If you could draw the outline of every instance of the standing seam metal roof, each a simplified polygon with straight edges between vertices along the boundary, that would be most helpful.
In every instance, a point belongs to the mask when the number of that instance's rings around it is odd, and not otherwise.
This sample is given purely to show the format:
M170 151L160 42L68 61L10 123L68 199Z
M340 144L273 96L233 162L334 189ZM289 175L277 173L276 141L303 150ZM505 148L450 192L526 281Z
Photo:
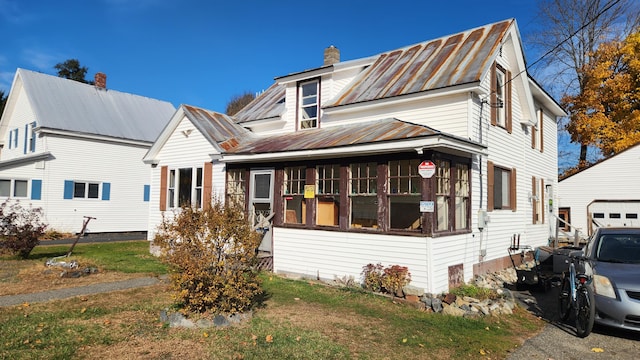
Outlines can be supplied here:
M160 133L175 111L175 107L169 102L98 87L66 79L18 68L17 74L22 80L25 91L34 110L38 127L105 136L124 139L153 142Z

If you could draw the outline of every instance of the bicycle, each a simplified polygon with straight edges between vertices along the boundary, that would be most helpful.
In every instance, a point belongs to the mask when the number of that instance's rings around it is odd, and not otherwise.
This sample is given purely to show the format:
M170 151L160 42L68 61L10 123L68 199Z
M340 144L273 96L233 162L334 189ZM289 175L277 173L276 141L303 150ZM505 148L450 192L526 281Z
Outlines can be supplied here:
M595 316L595 300L593 291L589 284L591 280L590 276L581 272L577 274L575 261L584 261L584 257L580 256L569 256L570 260L568 274L565 273L559 295L559 309L561 320L566 321L572 314L575 318L575 323L577 336L583 338L588 336L591 332L594 324Z

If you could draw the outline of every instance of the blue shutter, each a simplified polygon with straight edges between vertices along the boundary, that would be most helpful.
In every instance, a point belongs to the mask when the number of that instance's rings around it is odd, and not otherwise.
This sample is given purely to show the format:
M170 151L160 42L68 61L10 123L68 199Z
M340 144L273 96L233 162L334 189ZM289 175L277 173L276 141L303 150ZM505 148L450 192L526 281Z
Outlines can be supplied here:
M110 183L106 182L105 181L102 185L102 200L109 200L110 198Z
M65 180L64 183L64 199L71 199L73 198L74 190L74 181L70 180Z
M150 185L144 185L144 196L143 201L147 202L150 201Z
M36 179L32 179L31 182L31 199L34 200L41 200L41 192L42 180Z
M29 124L26 124L25 127L25 131L24 140L25 138L24 147L24 154L27 154L28 135L28 130Z

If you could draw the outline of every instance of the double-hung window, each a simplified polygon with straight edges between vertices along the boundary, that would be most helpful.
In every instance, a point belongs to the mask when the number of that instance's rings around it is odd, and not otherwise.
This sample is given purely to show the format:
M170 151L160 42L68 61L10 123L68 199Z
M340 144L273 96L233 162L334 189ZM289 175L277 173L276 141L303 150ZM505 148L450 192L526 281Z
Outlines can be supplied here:
M36 133L34 130L36 126L36 122L32 122L28 127L29 131L29 135L28 152L35 152L36 146Z
M421 228L421 223L422 217L420 211L421 189L421 178L418 172L418 168L420 161L417 159L403 160L389 161L388 166L388 191L389 225L391 229L395 229L416 230Z
M77 198L98 199L99 197L99 190L100 184L93 182L82 182L74 181L74 187L73 198Z
M516 211L516 169L498 166L489 161L488 164L488 211L499 209L511 209L512 211Z
M18 147L18 142L19 130L20 129L16 128L12 130L11 130L9 134L9 149Z
M377 175L377 163L355 163L350 165L350 182L349 180L351 209L350 218L350 226L356 228L378 228L378 222Z
M317 225L334 226L339 226L340 196L339 192L340 186L340 166L335 164L331 165L320 165L316 167L317 173L316 195L317 207L316 214L317 216L316 221Z
M436 162L436 231L456 231L469 229L470 203L469 163L465 162L458 162L453 160L443 159L438 159Z
M11 197L18 198L27 197L28 193L28 180L18 180L4 179L0 179L0 197Z
M168 204L170 208L186 206L193 206L197 208L201 208L203 199L202 198L203 192L202 188L203 182L203 169L201 166L196 168L182 168L169 170L169 174L167 190Z
M319 80L313 80L311 81L303 82L299 84L298 95L298 121L299 129L303 129L318 128L319 102Z
M511 94L512 88L510 79L511 73L499 65L494 63L491 70L491 124L499 126L506 129L510 134L512 130L511 109Z
M302 224L306 224L306 205L304 197L304 187L306 183L306 167L286 167L284 171L283 193L284 199L285 217L284 219L285 223Z

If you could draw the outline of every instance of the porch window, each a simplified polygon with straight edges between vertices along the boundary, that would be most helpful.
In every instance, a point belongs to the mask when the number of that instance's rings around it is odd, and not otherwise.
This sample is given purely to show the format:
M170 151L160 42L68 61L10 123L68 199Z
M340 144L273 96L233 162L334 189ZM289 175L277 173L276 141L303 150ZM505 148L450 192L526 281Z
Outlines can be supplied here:
M420 211L421 189L421 178L417 172L420 160L415 159L405 160L390 161L388 164L388 186L389 224L390 228L395 229L416 230L421 228L421 221L422 217Z
M356 228L378 228L378 212L377 189L377 163L356 163L350 165L350 177L349 181L350 193L349 191L351 205L350 226Z
M170 208L186 206L193 206L197 208L202 208L203 180L203 167L198 167L196 168L182 168L169 170L169 175L167 191L168 200Z
M318 126L319 100L318 102L319 94L319 79L305 82L299 84L298 94L299 98L298 101L298 119L299 129L304 129L317 128Z
M439 231L445 231L449 230L449 214L451 191L451 165L449 161L445 160L436 160L436 205L437 203L436 212L436 229Z
M226 200L229 204L233 205L237 205L244 208L245 200L246 183L245 182L245 169L234 169L232 170L227 170L226 191Z
M285 223L302 224L306 224L306 206L304 196L304 186L306 183L306 167L288 167L284 169L284 180L283 187L285 214Z
M469 229L470 190L469 171L469 165L467 164L457 163L455 167L456 172L455 189L455 230Z
M340 165L321 165L317 166L316 198L317 204L316 217L316 225L339 226L340 197L339 193L340 183Z

